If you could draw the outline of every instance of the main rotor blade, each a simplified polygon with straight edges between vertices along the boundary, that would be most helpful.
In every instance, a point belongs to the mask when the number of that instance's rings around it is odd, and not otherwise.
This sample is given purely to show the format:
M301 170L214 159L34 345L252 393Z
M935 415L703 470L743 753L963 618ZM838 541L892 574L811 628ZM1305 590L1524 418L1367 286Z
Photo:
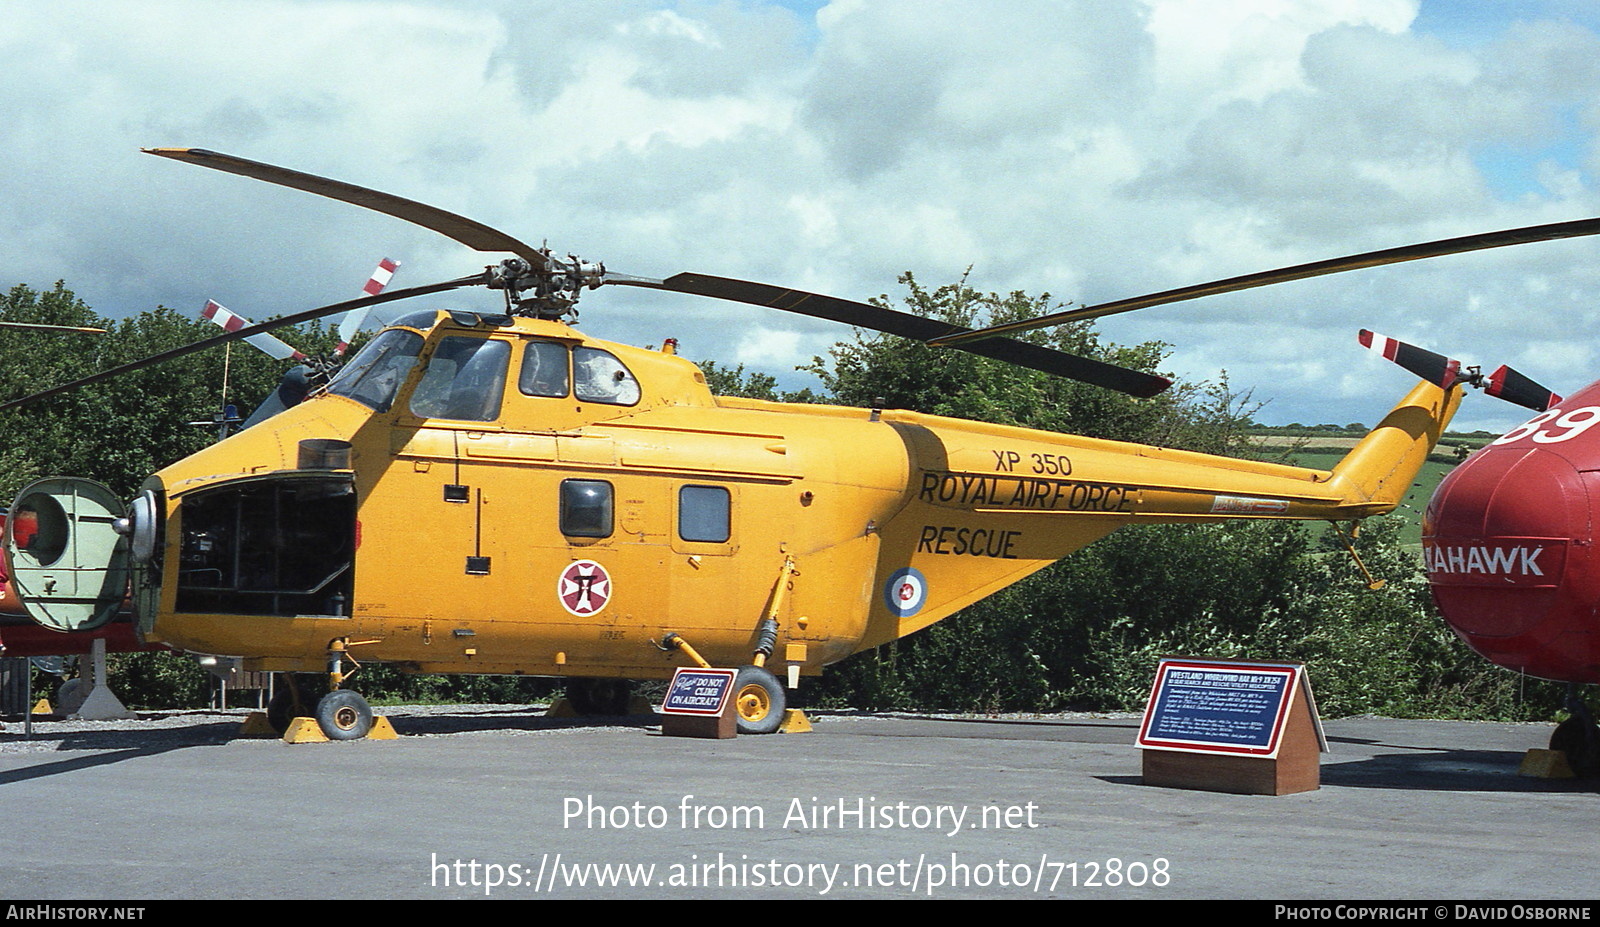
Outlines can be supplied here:
M1600 217L1466 236L1376 251L1256 273L1051 314L1032 319L1009 323L935 339L933 345L954 346L992 337L1053 325L1089 319L1208 296L1345 271L1525 243L1600 234Z
M203 149L187 148L140 149L148 153L301 190L377 211L432 230L478 251L515 253L540 270L546 266L546 256L538 250L494 228L444 210L397 196L339 181Z
M485 283L482 273L446 282L386 292L317 308L202 340L17 399L0 404L0 412L27 405L40 400L210 348L280 328L343 312L407 298L441 292L466 286Z
M922 341L968 330L952 324L863 303L771 285L691 273L681 273L659 282L640 279L616 279L609 282L675 291L769 307ZM960 347L966 351L1039 371L1121 391L1139 397L1152 397L1172 385L1166 378L1073 355L1027 343L999 338Z
M106 333L105 329L100 328L58 325L54 324L0 321L0 327L4 327L32 331L83 333Z

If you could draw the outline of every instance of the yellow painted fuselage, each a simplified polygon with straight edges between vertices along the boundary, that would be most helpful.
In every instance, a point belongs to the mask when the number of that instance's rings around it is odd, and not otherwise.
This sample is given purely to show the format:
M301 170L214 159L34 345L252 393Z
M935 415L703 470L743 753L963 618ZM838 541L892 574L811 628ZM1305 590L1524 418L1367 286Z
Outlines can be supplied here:
M665 678L688 658L655 645L673 632L717 666L750 663L763 617L777 621L777 644L767 666L797 665L804 673L920 629L1131 522L1236 518L1351 519L1386 511L1398 501L1454 410L1459 395L1422 384L1334 471L1310 470L917 414L712 397L698 368L680 357L595 340L553 321L466 325L444 317L413 329L423 345L387 404L330 390L165 469L148 481L163 515L159 549L135 574L143 635L184 650L243 656L252 669L313 671L325 667L330 640L348 639L356 659L394 662L414 671ZM472 409L445 401L444 354L469 341L490 341L510 374ZM618 391L596 399L583 368L598 352L612 356L624 373L605 375ZM301 448L347 442L347 457L307 461ZM564 355L567 385L540 383L534 374ZM452 366L459 399L468 361Z

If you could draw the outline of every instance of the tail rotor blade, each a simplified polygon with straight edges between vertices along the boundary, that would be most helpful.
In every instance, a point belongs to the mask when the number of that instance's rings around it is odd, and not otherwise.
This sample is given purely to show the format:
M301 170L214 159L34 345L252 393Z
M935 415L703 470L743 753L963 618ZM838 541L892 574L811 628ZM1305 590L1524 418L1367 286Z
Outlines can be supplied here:
M1563 398L1507 365L1502 365L1486 377L1485 393L1536 411L1545 411L1561 403Z
M1485 377L1475 366L1462 375L1460 361L1363 329L1359 336L1361 344L1423 379L1447 389L1457 383L1480 387L1489 395L1537 411L1545 411L1559 404L1563 398L1507 365L1503 365Z
M1364 329L1359 332L1360 343L1422 379L1446 389L1456 384L1460 379L1460 361Z

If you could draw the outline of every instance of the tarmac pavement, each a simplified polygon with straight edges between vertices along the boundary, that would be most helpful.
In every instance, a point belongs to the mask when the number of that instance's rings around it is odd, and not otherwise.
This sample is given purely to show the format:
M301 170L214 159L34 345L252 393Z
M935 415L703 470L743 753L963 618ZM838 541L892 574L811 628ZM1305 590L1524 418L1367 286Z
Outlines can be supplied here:
M1525 750L1546 745L1552 725L1350 719L1325 722L1331 752L1322 757L1320 790L1278 797L1224 794L1144 785L1134 716L1001 717L813 714L814 732L716 741L662 736L654 715L598 723L543 719L537 709L497 706L383 709L403 736L399 740L295 745L237 737L241 712L184 712L125 722L37 723L30 741L14 721L0 735L0 805L13 836L0 856L0 894L8 898L130 901L139 899L842 898L1393 900L1572 902L1593 899L1600 782L1522 778L1516 770Z

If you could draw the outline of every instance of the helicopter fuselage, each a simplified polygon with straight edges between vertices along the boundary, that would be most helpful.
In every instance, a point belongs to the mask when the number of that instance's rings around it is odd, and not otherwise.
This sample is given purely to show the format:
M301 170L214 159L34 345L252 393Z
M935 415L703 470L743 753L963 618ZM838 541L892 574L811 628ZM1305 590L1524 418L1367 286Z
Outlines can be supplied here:
M914 413L713 397L700 370L683 357L592 339L559 322L429 312L385 330L321 394L154 474L122 529L144 638L189 651L245 657L248 670L313 671L323 667L335 640L357 661L380 660L417 671L665 679L688 657L658 644L673 634L716 665L743 665L761 645L763 622L776 624L771 661L809 675L849 655L923 628L1130 523L1235 518L1356 519L1392 509L1456 407L1460 394L1422 384L1333 471L1320 471Z

